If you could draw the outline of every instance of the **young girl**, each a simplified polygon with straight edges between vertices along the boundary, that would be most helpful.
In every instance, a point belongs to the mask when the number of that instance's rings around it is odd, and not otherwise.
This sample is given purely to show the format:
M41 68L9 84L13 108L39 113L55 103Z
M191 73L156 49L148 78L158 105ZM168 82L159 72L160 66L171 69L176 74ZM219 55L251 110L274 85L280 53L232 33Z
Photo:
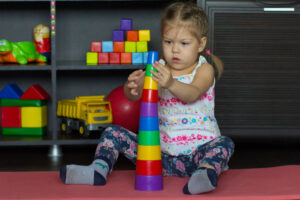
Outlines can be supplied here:
M230 138L221 135L214 114L214 97L215 75L219 78L222 72L222 62L216 57L205 50L208 32L208 20L203 10L193 3L176 2L167 8L161 20L161 26L163 57L165 59L152 65L158 72L152 71L154 75L153 79L159 83L159 95L158 110L162 157L163 174L168 176L191 177L183 189L184 194L198 194L214 190L217 185L218 175L227 168L227 164L234 151L234 144ZM103 132L96 150L94 162L90 166L68 165L61 168L60 176L65 184L79 184L102 185L106 183L107 174L111 171L118 157L119 153L123 154L134 163L136 163L137 147L137 134L118 126L110 126ZM124 91L127 98L134 101L141 98L145 73L143 70L137 70L130 74L124 86ZM214 64L209 64L205 58L214 60Z

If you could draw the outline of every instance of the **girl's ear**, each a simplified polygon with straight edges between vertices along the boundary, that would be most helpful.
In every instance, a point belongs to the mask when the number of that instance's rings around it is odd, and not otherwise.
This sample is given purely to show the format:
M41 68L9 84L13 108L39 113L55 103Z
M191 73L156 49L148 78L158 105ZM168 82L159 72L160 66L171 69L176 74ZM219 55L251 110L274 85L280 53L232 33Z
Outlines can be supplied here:
M200 41L200 43L198 51L199 53L203 51L205 49L207 41L207 37L202 37Z

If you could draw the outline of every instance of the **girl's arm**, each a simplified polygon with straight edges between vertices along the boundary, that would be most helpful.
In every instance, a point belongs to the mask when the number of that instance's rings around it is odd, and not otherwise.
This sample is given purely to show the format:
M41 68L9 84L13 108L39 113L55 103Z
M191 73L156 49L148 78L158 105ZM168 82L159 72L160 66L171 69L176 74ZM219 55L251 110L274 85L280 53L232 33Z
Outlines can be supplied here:
M136 101L140 99L142 95L143 86L144 82L145 71L141 70L136 70L130 74L127 81L124 85L124 92L127 99L131 101Z
M186 84L179 81L178 81L172 77L170 70L166 67L160 64L155 64L154 68L156 68L158 72L157 73L153 71L151 72L155 75L154 80L158 82L161 86L168 89L171 93L182 101L188 103L192 103L194 102L203 96L209 88L213 85L214 79L214 71L213 67L209 64L205 63L200 67L197 70L193 80L191 84Z

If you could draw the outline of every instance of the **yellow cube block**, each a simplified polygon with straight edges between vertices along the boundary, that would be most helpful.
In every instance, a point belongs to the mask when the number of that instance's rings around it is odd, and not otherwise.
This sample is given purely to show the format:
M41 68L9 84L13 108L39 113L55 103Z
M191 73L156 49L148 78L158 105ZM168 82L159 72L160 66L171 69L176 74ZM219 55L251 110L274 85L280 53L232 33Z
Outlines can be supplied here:
M131 53L136 52L137 48L137 42L127 41L125 41L125 52Z
M150 41L150 30L139 30L139 41Z
M145 41L141 41L137 42L137 52L148 52L148 43Z
M97 65L98 63L98 52L87 52L86 57L86 64L93 64Z
M39 107L21 107L21 127L26 127L30 128L41 127L47 126L47 106L43 106Z

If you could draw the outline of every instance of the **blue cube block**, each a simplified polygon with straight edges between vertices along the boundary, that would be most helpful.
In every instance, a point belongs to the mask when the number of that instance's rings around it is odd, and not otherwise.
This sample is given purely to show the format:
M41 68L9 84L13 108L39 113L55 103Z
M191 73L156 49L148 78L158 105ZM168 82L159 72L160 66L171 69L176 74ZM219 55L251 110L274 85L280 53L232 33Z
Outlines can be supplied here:
M113 41L102 41L102 52L113 52Z
M122 30L114 30L113 33L113 41L124 41L124 31Z
M143 55L143 64L146 65L147 65L148 57L148 52L144 52Z
M142 65L143 63L143 53L132 53L132 64L135 65Z
M128 19L124 18L120 20L120 29L123 30L132 30L132 19Z

